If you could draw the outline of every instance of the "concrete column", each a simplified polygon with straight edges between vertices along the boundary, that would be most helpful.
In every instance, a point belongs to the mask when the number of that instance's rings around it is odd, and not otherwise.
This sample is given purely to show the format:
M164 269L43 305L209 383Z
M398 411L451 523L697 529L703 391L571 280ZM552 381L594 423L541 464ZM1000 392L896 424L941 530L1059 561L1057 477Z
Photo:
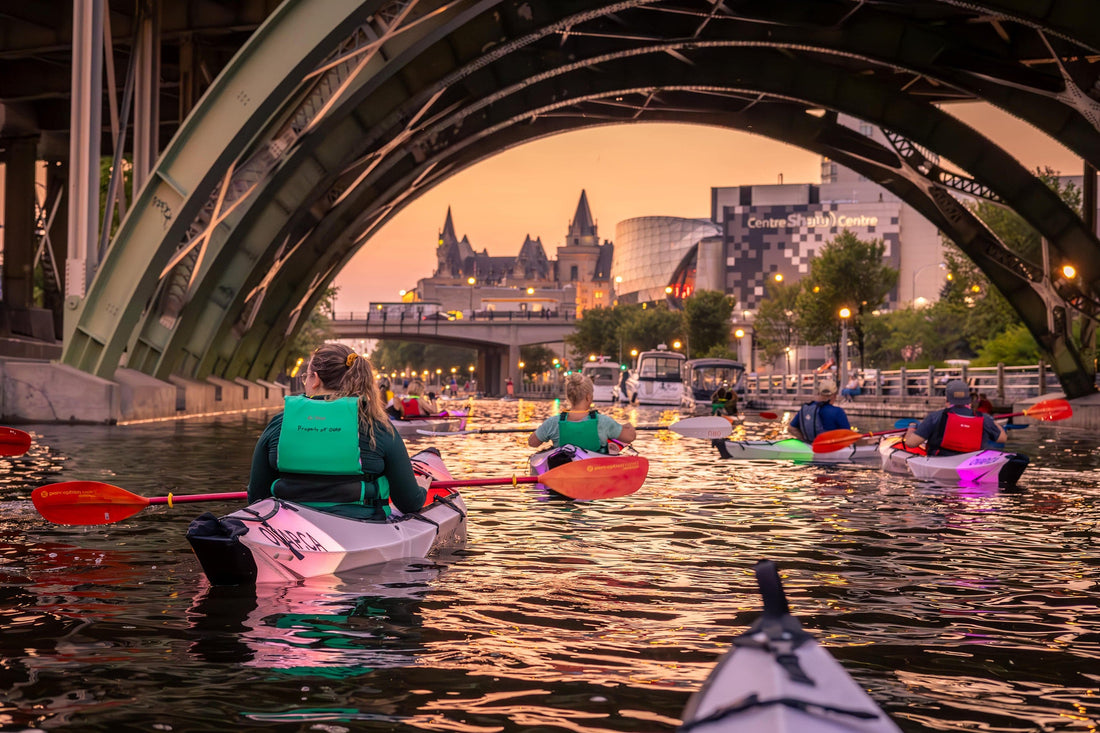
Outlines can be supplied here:
M2 289L4 305L10 310L24 311L33 305L33 265L35 241L35 166L37 138L29 137L5 141L6 152L4 156L5 168L4 182L3 221L4 260Z
M156 161L159 151L159 117L160 37L160 2L144 3L144 10L139 16L139 22L135 50L138 55L134 96L133 188L135 197L144 185Z
M63 334L65 281L65 264L68 257L68 202L62 198L47 232L55 270L57 290L46 288L43 306L52 313L55 334ZM66 163L61 161L49 161L46 165L46 196L47 216L58 196L64 197L68 187L68 168Z
M520 355L520 345L513 343L508 346L505 366L503 373L506 378L511 378L517 393L519 392L522 386L522 374L519 367ZM506 394L506 388L502 391Z
M69 252L65 264L66 325L65 334L66 339L76 324L76 312L96 269L99 196L102 93L104 0L87 0L73 4L72 96L70 118L68 233Z

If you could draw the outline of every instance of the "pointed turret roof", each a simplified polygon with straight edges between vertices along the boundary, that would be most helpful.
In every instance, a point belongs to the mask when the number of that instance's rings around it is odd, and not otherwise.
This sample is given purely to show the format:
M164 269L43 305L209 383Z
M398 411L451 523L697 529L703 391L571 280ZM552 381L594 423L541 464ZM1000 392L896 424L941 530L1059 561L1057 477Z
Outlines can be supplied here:
M445 221L443 229L440 235L440 245L446 244L457 243L457 238L454 227L451 208L448 207Z
M594 242L586 241L579 242L585 244L598 244L597 229L592 216L587 198L586 191L582 189L577 208L569 228L567 244L575 243L578 238L596 238Z

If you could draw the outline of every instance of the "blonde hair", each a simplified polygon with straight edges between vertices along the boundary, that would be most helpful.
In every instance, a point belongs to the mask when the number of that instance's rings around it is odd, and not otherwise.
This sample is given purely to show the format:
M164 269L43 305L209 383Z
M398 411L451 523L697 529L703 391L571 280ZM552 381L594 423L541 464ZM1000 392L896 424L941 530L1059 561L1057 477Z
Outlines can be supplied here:
M339 343L326 343L316 349L311 356L309 369L316 374L325 388L339 397L358 397L360 427L366 431L371 448L376 447L375 426L379 424L392 433L393 427L384 410L384 404L368 357L356 354L350 347Z
M407 389L407 394L410 396L420 396L423 394L425 386L421 380L417 379L414 379L409 382Z
M593 400L594 392L594 386L592 380L581 372L574 372L566 377L564 385L566 397L570 405L570 409L589 409Z

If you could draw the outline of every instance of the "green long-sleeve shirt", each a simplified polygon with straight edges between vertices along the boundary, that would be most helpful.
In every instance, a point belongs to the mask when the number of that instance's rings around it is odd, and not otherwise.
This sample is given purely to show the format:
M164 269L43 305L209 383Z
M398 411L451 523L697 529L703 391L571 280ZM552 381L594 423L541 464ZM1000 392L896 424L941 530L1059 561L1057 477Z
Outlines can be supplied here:
M404 514L422 509L427 493L416 481L406 447L400 435L388 425L375 424L376 447L370 447L368 436L362 432L359 439L362 470L367 473L386 477L389 483L391 502ZM252 502L271 496L271 485L281 476L277 466L277 447L284 414L280 413L273 417L259 438L254 450L248 487L248 502ZM318 456L318 463L323 462L325 456Z

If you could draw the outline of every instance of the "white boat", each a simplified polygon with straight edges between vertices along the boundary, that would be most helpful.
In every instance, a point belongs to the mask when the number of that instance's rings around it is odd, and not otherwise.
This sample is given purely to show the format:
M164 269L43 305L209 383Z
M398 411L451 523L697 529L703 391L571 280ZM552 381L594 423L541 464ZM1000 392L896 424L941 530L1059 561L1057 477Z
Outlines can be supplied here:
M626 385L629 400L636 404L663 405L694 408L694 400L691 396L686 380L686 359L683 354L667 350L662 343L657 350L643 352L639 355L636 368L632 371Z
M983 450L952 455L930 456L906 448L901 437L894 436L881 441L879 448L882 468L890 473L909 474L916 478L964 484L997 484L1003 487L1014 486L1030 461L1024 454L997 450Z
M722 458L744 460L785 460L820 463L859 462L864 461L879 462L880 456L877 444L853 445L837 451L814 453L811 445L795 438L773 441L759 440L739 441L717 440L713 441Z
M774 563L764 560L756 565L757 580L764 600L764 612L748 630L734 640L732 649L721 658L699 691L692 695L684 711L680 733L900 733L900 729L850 676L847 672L800 624L790 612Z
M436 449L428 449L411 457L418 482L429 491L425 506L418 512L402 515L394 509L394 516L382 522L352 519L283 500L266 498L219 519L218 534L205 527L196 532L197 519L188 532L188 538L210 583L218 585L283 582L359 569L403 558L422 558L441 548L462 545L466 538L466 509L460 494L454 489L428 489L433 480L447 480L451 478Z
M610 403L616 401L617 397L615 393L618 387L622 371L619 363L604 360L602 356L599 361L593 361L585 362L581 369L582 373L591 379L594 387L593 402Z
M734 391L744 392L744 364L732 360L719 358L705 358L687 360L688 386L695 401L696 411L702 410L709 414L712 395L724 384Z

